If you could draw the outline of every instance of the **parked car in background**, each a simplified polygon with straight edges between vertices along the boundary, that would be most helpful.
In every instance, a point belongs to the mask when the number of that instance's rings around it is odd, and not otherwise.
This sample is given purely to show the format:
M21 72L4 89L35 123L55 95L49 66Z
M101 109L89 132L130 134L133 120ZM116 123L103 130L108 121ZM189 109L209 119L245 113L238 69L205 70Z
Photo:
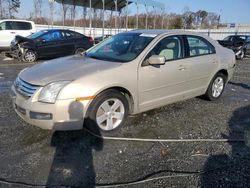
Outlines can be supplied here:
M222 40L217 41L223 46L233 50L237 59L243 59L246 55L250 55L250 36L246 35L232 35L227 37Z
M230 50L223 47L209 37L196 33L184 31L146 30L135 30L118 34L93 47L81 56L70 56L53 60L33 66L22 71L18 75L12 87L12 97L17 114L29 123L45 129L62 130L81 129L84 123L90 130L111 131L123 125L129 114L136 114L182 100L198 96L204 95L210 100L217 100L222 94L227 83L232 77L235 67L235 54Z
M45 57L49 58L56 57L60 57L75 54L81 53L93 46L93 40L92 38L76 32L75 31L59 29L52 29L50 30L42 30L27 37L16 36L14 40L11 43L11 51L7 55L18 59L24 61L29 62L33 62L40 58Z
M21 36L26 37L36 32L35 25L33 21L20 20L12 19L8 19L4 20L0 20L0 48L1 50L5 50L10 48L10 44L13 39L14 39L16 35L20 35Z
M112 36L113 35L108 34L108 35L101 36L99 37L95 37L94 40L95 44L97 44L102 41Z

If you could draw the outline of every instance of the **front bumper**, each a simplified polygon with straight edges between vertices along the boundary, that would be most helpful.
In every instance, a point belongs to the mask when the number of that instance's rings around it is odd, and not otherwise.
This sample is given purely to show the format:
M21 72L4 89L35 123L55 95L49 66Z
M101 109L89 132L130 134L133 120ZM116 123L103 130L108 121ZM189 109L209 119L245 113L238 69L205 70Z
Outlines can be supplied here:
M26 122L30 124L34 125L43 129L58 130L77 130L82 129L84 120L84 104L80 102L73 99L57 100L55 104L50 104L38 102L38 101L33 99L35 97L25 98L21 95L15 90L14 86L12 85L10 95L12 99L13 106L17 114ZM34 116L34 114L38 114L38 116Z

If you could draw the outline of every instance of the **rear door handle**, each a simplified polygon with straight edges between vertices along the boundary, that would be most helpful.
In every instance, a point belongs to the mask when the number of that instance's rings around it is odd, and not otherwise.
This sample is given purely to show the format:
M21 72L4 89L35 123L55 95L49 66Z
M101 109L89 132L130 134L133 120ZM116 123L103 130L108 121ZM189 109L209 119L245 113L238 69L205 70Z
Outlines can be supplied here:
M17 32L10 32L11 34L15 34Z
M217 60L215 59L213 60L212 61L213 64L217 64Z

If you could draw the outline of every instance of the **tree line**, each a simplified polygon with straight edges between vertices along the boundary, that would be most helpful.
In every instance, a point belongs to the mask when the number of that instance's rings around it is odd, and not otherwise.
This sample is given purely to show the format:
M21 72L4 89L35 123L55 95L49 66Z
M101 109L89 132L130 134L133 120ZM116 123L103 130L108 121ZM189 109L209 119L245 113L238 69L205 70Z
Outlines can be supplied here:
M138 28L145 28L146 22L147 18L147 28L151 28L176 29L199 29L218 28L220 25L220 15L212 12L207 12L206 10L192 11L186 6L180 14L162 12L156 13L153 11L146 13L140 13L138 16ZM90 21L89 18L90 10L86 7L79 7L72 5L68 5L63 2L62 4L54 3L50 1L46 0L33 0L33 8L25 19L33 20L37 24L56 25L73 26L84 27L88 27ZM128 28L135 28L137 25L137 17L135 14L126 16L127 10L123 9L121 12L117 13L110 11L105 11L104 13L100 10L92 10L92 22L93 27L102 27L102 20L105 16L105 27L109 28L115 28L115 15L117 18L117 25L121 28L125 28L127 22ZM0 0L0 19L9 18L15 18L24 19L19 16L20 6L25 1L15 0Z

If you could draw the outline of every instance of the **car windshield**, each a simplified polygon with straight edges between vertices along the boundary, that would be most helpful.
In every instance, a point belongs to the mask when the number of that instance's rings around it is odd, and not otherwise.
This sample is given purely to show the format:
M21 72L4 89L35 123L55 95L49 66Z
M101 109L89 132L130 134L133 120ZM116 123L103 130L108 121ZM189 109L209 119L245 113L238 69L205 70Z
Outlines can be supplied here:
M26 38L32 39L35 39L39 37L45 33L49 32L47 30L43 30L41 31L40 31L36 33L30 35Z
M134 60L146 47L156 36L156 35L145 34L139 33L122 33L109 38L103 42L97 45L85 54L88 57L106 61L121 62L128 62Z

